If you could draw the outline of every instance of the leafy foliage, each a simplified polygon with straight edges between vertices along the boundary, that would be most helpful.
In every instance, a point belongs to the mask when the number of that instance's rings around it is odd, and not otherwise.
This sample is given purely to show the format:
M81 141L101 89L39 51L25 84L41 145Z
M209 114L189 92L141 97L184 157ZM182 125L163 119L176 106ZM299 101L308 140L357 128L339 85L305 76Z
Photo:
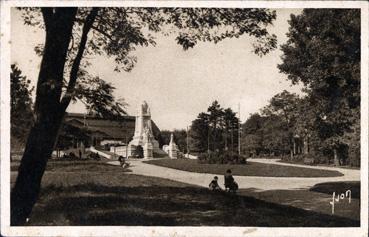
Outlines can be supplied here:
M207 113L201 112L198 116L194 121L192 121L190 132L190 151L195 152L203 152L209 149L209 134L210 130L209 121L209 117Z
M283 116L279 115L272 114L266 115L261 116L260 114L256 113L250 116L246 122L242 125L243 131L241 138L242 150L243 154L250 156L277 155L284 155L289 153L290 147L290 132L286 129L287 125L285 121Z
M270 99L269 105L265 106L262 110L262 115L266 116L263 122L263 126L262 130L263 136L263 147L271 153L278 152L276 153L283 154L287 149L292 153L293 144L294 128L298 114L297 106L300 102L300 98L295 94L285 90L282 92L277 94Z
M254 47L254 53L261 56L276 48L276 36L269 34L266 28L276 17L276 13L267 9L252 9L200 8L134 8L130 7L124 8L115 7L103 8L82 8L77 9L75 17L71 39L66 61L63 92L65 101L69 103L69 96L73 100L77 99L84 100L88 110L92 108L101 110L101 105L105 104L104 98L98 96L92 101L91 96L91 87L87 86L90 82L102 85L102 82L87 73L90 63L86 59L95 55L101 55L113 58L116 63L114 70L118 72L122 70L128 71L132 70L137 60L133 52L139 47L156 46L155 38L160 34L177 34L176 41L186 50L193 47L200 41L205 42L207 41L217 43L227 38L237 38L246 34L255 38ZM48 16L53 9L39 8L19 8L22 12L24 23L28 25L47 29L48 21L53 19ZM109 105L110 109L95 112L101 114L108 115L107 112L114 112L108 116L116 116L116 112L122 113L122 103L114 101L115 105ZM43 44L35 46L36 53L42 56L44 52ZM76 76L72 76L73 63L77 65L77 72ZM83 30L89 19L93 19L88 29ZM77 55L81 52L82 57L77 61ZM86 43L82 44L84 35L87 39ZM112 96L112 92L103 96L105 97ZM100 97L104 101L97 101ZM94 13L94 19L90 17ZM91 102L97 102L93 106Z
M204 153L200 153L198 156L198 162L204 164L246 164L247 160L245 156L239 154L234 152L216 151L215 152L211 151L212 152Z
M98 116L105 118L114 118L123 115L127 114L125 110L126 104L123 99L116 100L113 94L115 87L98 77L91 78L88 74L85 77L81 78L79 82L76 86L75 93L76 93L75 100L78 99L85 104L87 109L90 114L95 114Z
M11 73L10 75L11 85L11 133L12 139L16 139L24 144L29 130L33 123L33 117L32 106L33 106L31 94L34 88L30 86L31 81L22 75L22 71L14 63L11 66Z
M355 111L360 108L360 10L356 9L305 9L301 15L291 15L290 26L287 43L281 46L283 53L283 63L278 66L280 71L287 74L292 83L303 83L308 94L309 106L316 115L312 121L322 145L335 151L342 150L342 146L358 146L344 138L345 134L350 133L359 121L360 117ZM351 140L358 142L359 138ZM345 156L341 152L338 156ZM357 132L355 136L360 136Z
M269 151L278 152L278 147L282 150L292 149L292 141L303 143L304 151L300 158L314 159L314 163L329 163L333 162L337 165L348 164L354 166L360 166L360 11L356 9L305 9L301 15L291 15L290 26L287 43L281 46L283 53L282 62L278 67L280 71L288 75L288 79L294 84L300 83L304 86L305 96L301 98L284 91L274 96L270 101L269 105L262 110L262 116L256 114L250 117L244 125L243 144L245 152L260 154Z

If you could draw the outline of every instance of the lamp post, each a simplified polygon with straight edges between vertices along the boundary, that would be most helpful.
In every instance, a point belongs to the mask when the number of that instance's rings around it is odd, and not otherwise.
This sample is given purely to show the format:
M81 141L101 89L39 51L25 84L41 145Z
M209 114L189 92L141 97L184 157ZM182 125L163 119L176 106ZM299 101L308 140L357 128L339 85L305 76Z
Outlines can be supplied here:
M186 132L186 146L187 154L187 158L189 158L189 129L187 125Z
M207 152L209 155L210 151L210 133L209 135L210 131L210 126L208 127L207 140Z
M240 102L238 105L238 106L239 121L238 122L238 154L241 155L241 131L240 127L241 119L240 106Z

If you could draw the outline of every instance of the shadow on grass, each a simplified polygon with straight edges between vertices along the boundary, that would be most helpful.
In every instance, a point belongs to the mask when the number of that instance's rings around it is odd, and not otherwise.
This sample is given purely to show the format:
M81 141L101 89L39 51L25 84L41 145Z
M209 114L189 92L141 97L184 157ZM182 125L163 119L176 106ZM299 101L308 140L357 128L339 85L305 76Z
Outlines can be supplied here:
M252 226L275 227L327 227L350 226L359 226L359 222L346 218L327 215L263 201L250 197L229 194L222 192L212 192L204 188L190 187L167 187L159 186L137 187L111 187L93 184L83 184L74 186L57 188L52 186L45 187L41 195L40 200L33 211L28 225L110 225L181 226Z
M352 181L348 182L331 182L321 183L317 184L311 188L310 187L310 191L324 193L332 195L334 191L337 194L345 193L347 190L351 190L351 197L353 198L360 199L360 182L358 181Z
M78 172L82 170L84 170L90 172L108 172L112 171L115 172L121 167L112 165L104 161L99 161L87 159L81 160L66 160L61 159L59 160L49 160L46 167L46 171L53 172ZM21 162L12 162L11 165L11 171L18 171L19 166Z
M332 193L324 189L321 190L324 192L317 192L306 189L280 190L260 190L250 188L250 189L240 189L238 194L251 197L268 202L294 207L316 212L323 214L332 215L332 206L329 204L332 200ZM338 216L360 221L360 199L354 198L348 203L348 199L339 201L335 203L335 211L334 216Z

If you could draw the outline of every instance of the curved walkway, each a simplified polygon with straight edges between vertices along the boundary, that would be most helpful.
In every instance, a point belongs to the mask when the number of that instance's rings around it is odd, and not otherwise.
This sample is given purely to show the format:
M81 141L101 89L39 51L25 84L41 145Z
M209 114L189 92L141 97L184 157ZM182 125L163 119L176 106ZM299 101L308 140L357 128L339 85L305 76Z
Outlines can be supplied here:
M240 189L250 189L248 188L257 189L254 191L281 190L307 189L318 183L348 181L360 181L360 170L346 169L331 167L315 167L303 165L281 163L276 159L254 159L249 162L256 162L273 164L287 166L296 166L309 168L313 169L334 170L341 172L345 176L335 177L320 177L316 178L294 177L265 177L243 176L233 176L238 184ZM130 165L129 169L132 170L132 174L157 177L163 178L199 186L207 187L215 175L215 174L198 173L185 171L143 163L142 160L129 160ZM119 165L119 161L112 161L108 164ZM220 177L219 184L223 187L223 177Z

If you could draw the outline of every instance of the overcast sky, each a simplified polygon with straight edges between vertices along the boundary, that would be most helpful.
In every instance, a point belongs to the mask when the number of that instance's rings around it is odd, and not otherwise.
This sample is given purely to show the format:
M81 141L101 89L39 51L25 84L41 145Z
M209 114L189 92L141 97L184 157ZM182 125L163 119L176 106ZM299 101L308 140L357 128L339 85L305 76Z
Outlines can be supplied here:
M90 60L92 64L89 72L111 83L117 88L114 94L117 98L124 98L129 105L127 109L130 115L135 115L139 105L146 99L151 109L152 118L161 130L168 129L182 129L191 124L200 112L205 112L207 108L214 100L218 100L222 107L231 107L234 111L238 111L238 103L240 103L242 123L246 120L250 113L254 113L267 104L269 99L274 95L284 90L301 93L299 86L291 86L290 82L286 80L286 75L279 73L277 66L281 61L281 51L278 49L261 58L251 52L253 39L247 36L236 39L227 39L217 44L209 43L199 43L192 49L185 51L175 42L174 37L166 37L159 35L156 41L157 45L153 47L138 48L134 54L139 60L131 72L114 72L114 61L103 57L96 57ZM34 47L44 41L44 32L37 28L23 25L20 13L16 10L12 10L11 34L12 48L12 63L17 63L24 74L36 84L41 58L35 55ZM273 26L269 28L270 32L276 34L278 39L278 45L283 44L287 39L285 34L288 30L288 21L291 13L298 14L301 9L279 9ZM67 111L74 112L85 112L83 105L78 103L70 105Z

